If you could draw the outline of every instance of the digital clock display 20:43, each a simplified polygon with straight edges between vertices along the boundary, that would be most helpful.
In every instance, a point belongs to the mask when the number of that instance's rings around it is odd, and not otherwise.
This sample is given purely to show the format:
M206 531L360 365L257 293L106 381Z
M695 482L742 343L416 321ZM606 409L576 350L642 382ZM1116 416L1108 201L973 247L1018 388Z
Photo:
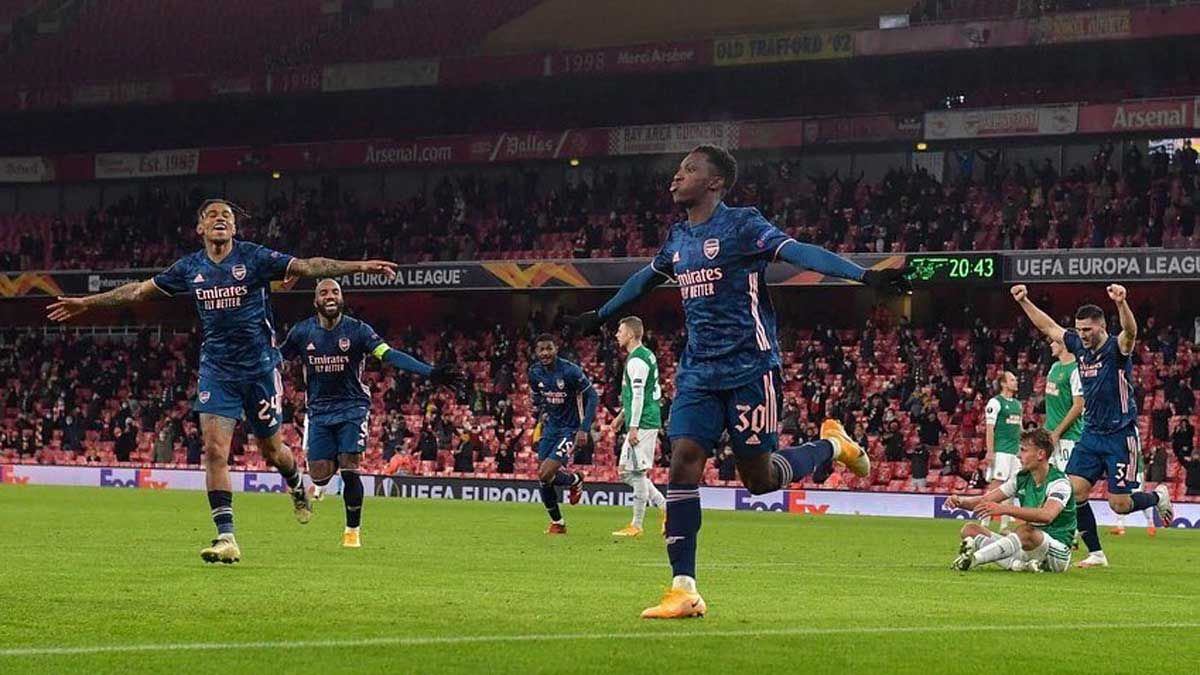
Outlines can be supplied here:
M1001 259L996 253L965 253L914 254L907 256L907 263L910 268L909 279L916 285L965 284L998 284L1001 280Z

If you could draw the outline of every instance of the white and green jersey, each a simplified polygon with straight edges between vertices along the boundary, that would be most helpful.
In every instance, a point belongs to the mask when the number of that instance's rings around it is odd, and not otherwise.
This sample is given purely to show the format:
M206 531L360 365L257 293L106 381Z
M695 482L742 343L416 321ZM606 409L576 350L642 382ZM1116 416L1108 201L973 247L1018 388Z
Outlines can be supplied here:
M1015 454L1019 451L1020 435L1022 431L1022 405L1018 400L1001 395L997 395L988 401L985 411L985 419L988 424L994 425L994 449L996 453Z
M1056 500L1064 506L1059 514L1049 524L1032 524L1037 528L1043 530L1046 535L1068 546L1072 545L1077 525L1075 502L1070 481L1062 471L1051 465L1044 484L1038 486L1032 473L1024 470L1020 471L999 487L1006 497L1016 496L1021 508L1041 508L1047 500Z
M661 392L658 377L657 361L653 353L642 344L630 352L625 365L621 398L626 430L635 426L640 429L658 429L662 427L660 402Z
M1066 416L1073 404L1073 396L1083 396L1081 380L1076 362L1067 363L1055 362L1051 367L1046 379L1045 390L1045 398L1046 414L1044 428L1049 431L1054 431ZM1081 437L1084 427L1083 415L1080 415L1063 433L1061 438L1077 442Z

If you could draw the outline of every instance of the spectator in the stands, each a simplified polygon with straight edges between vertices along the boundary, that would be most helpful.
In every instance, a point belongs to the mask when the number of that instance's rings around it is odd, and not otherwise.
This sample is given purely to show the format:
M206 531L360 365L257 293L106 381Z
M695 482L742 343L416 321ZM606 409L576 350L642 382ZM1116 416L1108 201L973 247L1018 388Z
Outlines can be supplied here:
M189 465L197 465L201 464L203 445L201 436L197 427L191 426L185 436L184 443L186 454L186 463Z
M1186 457L1190 456L1194 447L1195 429L1186 416L1179 419L1171 438L1173 453L1179 461L1183 461Z
M957 449L952 445L946 445L941 451L939 455L939 462L943 465L939 473L941 476L951 475L958 475L961 470L961 455Z
M438 457L438 451L439 447L437 439L430 424L427 421L422 427L416 450L421 461L436 461Z
M920 489L925 488L928 475L930 453L928 447L922 443L907 451L911 466L911 475L914 487Z
M469 431L464 430L460 437L460 442L454 456L454 471L461 473L470 473L474 472L474 464L478 451L478 447L472 435Z
M511 474L515 472L515 465L516 457L520 450L520 436L519 432L507 431L499 446L495 455L496 469L498 473L507 474Z
M1167 472L1168 456L1166 448L1162 445L1156 445L1146 449L1146 458L1145 477L1148 482L1153 483L1160 483L1167 480Z
M114 448L114 452L118 461L123 462L129 462L132 454L137 448L136 430L131 419L126 419L124 425L116 429L114 433L115 439Z
M900 422L894 421L890 424L886 433L882 436L881 441L885 450L885 459L888 461L901 461L906 457L903 446L903 437L900 430Z
M1181 463L1185 469L1186 475L1185 479L1186 493L1189 496L1200 496L1200 450L1193 450L1191 455L1186 458Z

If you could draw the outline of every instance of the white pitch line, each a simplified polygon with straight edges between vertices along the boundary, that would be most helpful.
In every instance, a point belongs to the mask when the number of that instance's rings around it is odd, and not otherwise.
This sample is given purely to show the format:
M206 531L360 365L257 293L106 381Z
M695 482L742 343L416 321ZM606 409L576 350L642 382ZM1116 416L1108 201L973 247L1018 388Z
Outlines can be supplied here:
M896 577L826 571L814 569L804 563L783 561L779 562L714 563L701 563L699 567L720 569L791 567L804 567L801 576L809 576L884 582L893 583ZM1069 585L1076 577L1062 580L1063 585L1058 586L1058 590L1071 591L1079 590L1094 595L1109 595L1123 597L1133 595L1144 597L1189 600L1200 600L1200 595L1169 594L1135 590L1129 591L1107 591L1093 588L1078 584ZM971 581L959 575L954 575L943 579L913 578L906 581L913 583L935 584L941 586L947 583ZM633 563L639 567L664 567L664 563ZM912 567L892 566L892 568L914 570ZM830 565L823 569L834 569Z
M390 637L334 640L140 644L67 647L29 647L0 649L0 657L31 657L159 652L290 649L313 649L388 646L409 647L435 645L616 640L666 640L699 638L744 637L751 638L844 635L875 635L959 632L977 634L980 628L973 625L937 626L820 628L805 628L754 630L724 630L685 632L674 631L572 634L554 635L517 635ZM1124 631L1141 629L1162 630L1200 628L1200 622L1161 622L1157 623L1083 624L1029 624L988 626L989 632L1108 630Z

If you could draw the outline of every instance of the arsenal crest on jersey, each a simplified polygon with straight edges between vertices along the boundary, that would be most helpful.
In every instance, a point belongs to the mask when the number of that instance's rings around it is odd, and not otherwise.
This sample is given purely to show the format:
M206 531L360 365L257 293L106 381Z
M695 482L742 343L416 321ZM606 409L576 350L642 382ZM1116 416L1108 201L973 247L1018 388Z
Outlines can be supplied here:
M231 272L233 276L236 280L240 281L244 279L246 275L246 268L244 264L239 264L232 267Z
M718 239L712 238L713 239L708 239L703 242L703 254L710 260L715 259L719 252L720 243Z
M210 392L206 391L202 391L198 392L199 403L207 403L210 397Z
M344 352L348 351L351 345L350 339L346 337L339 338L338 344L339 348Z
M556 383L558 388L563 389L561 388L565 388L565 383L564 379L560 378L558 378Z

